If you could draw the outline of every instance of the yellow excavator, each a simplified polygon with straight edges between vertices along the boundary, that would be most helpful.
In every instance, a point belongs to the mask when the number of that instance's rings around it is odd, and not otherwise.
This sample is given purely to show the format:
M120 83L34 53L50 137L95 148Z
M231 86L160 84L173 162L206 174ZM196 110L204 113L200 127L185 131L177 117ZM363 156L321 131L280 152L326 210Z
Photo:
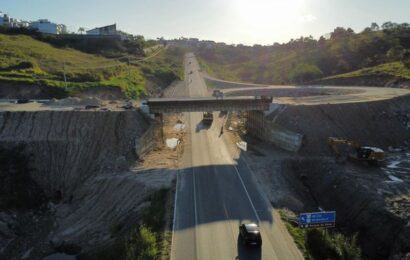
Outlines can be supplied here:
M356 161L362 161L367 162L370 164L374 164L378 165L385 161L385 154L383 150L379 148L375 147L361 146L355 141L347 139L334 137L328 137L328 143L331 148L336 155L338 159L342 158L344 156L340 152L338 148L339 145L346 145L354 149L355 153L349 154L348 158L352 159Z

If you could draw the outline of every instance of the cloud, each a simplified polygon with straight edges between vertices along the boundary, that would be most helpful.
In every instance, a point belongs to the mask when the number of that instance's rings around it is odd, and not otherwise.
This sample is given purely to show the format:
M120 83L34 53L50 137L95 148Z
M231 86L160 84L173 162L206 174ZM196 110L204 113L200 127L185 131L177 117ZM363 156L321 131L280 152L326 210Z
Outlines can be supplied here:
M311 14L305 14L307 15L302 15L304 16L300 17L300 21L303 22L307 23L310 22L317 20L317 17Z

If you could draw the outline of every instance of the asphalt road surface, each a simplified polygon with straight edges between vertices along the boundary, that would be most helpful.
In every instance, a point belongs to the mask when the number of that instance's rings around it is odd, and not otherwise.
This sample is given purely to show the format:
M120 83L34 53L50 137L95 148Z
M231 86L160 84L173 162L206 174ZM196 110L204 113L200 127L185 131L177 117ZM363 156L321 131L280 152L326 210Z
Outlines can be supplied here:
M302 259L302 256L279 218L257 187L250 171L243 159L233 160L227 145L219 135L223 119L216 111L214 115L215 121L210 127L202 124L202 113L186 113L186 122L189 129L189 141L186 146L183 160L184 166L178 174L175 210L173 239L171 256L173 260L187 259ZM186 71L185 84L175 88L171 93L181 93L184 89L192 97L208 96L208 92L202 76L198 71L199 67L195 57L189 53L186 58ZM262 248L243 247L238 240L238 227L241 222L256 222L260 224L263 242Z
M262 95L256 93L264 93L263 95L273 96L274 98L273 103L295 105L307 105L330 104L352 103L377 101L389 99L410 94L410 90L397 88L358 86L301 86L279 85L265 85L249 83L245 83L226 81L211 77L203 73L204 78L210 80L214 85L225 93L233 93L237 92L248 93L244 95ZM306 96L301 96L296 93L307 90L317 90L314 92L324 92L327 94L314 94ZM284 95L276 96L277 92L274 90L288 90L288 96ZM268 90L273 90L270 94Z

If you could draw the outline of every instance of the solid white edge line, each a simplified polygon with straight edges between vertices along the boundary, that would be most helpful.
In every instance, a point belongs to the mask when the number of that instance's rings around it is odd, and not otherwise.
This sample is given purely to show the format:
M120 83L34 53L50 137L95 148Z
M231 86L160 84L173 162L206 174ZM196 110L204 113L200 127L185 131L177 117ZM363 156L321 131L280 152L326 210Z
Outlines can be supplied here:
M170 260L174 259L173 258L174 251L172 249L174 245L174 238L176 222L177 206L178 191L178 187L179 169L176 174L176 183L174 205L173 223L172 234L171 245L171 249Z
M197 213L196 194L196 181L194 167L192 167L193 181L193 185L194 209L194 220L195 226L194 230L195 238L195 246L196 244L195 253L196 259L199 259L198 254L198 241L197 237L198 219Z
M290 235L289 231L286 227L282 220L280 219L281 222L287 233L289 237L294 243L294 245L296 249L296 251L302 259L304 259L303 255L301 251L297 246L294 238ZM259 192L261 197L262 197L265 202L270 210L275 211L277 210L270 204L270 203L269 199L268 199L266 194L262 188L261 192ZM247 159L241 158L245 165L248 169L251 174L253 171L249 166L246 160ZM252 174L251 177L252 178L255 183L257 181L252 177L256 175L254 174ZM257 183L256 184L257 186Z
M242 185L244 189L250 203L257 219L259 226L261 223L261 222L253 203L248 192L246 187L240 174L235 164L234 167ZM277 255L276 254L275 250L273 248L271 243L269 243L270 247L271 247L274 254L275 255L275 259L279 259Z
M258 223L260 223L260 219L255 207L251 199L246 187L240 174L236 166L237 165L233 165L236 171L238 177L240 181L250 203L255 215L257 219Z

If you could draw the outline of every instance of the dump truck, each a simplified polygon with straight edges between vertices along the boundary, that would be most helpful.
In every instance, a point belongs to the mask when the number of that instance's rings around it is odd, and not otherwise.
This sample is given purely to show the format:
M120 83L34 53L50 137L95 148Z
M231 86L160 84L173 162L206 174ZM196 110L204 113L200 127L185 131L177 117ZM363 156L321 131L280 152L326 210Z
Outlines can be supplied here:
M204 112L203 115L203 123L206 124L211 125L213 121L213 113L211 112Z
M353 152L348 153L347 157L355 161L362 161L367 162L370 164L374 164L378 165L384 162L385 158L385 153L382 149L375 147L366 146L362 146L355 141L344 138L330 137L328 139L328 143L332 150L336 155L338 159L340 159L346 156L340 152L338 146L343 145L348 147L353 148Z

